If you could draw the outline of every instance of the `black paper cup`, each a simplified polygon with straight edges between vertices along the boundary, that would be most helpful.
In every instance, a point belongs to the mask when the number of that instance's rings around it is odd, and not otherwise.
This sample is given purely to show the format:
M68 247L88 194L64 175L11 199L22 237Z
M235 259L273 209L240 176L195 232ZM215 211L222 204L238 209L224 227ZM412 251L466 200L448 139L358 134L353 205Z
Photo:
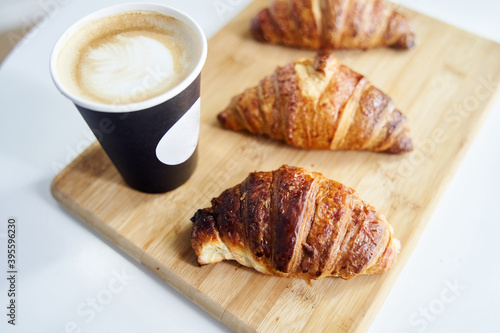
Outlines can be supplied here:
M200 118L200 74L207 55L207 43L203 32L196 22L184 13L165 5L148 3L127 3L106 8L89 15L72 25L59 39L55 45L51 57L50 67L53 80L58 89L74 103L109 157L129 186L137 190L149 193L163 193L177 188L189 179L196 168ZM199 59L191 73L181 82L173 88L158 96L136 103L112 105L93 102L75 95L62 84L57 72L57 62L60 51L75 32L88 22L103 17L130 11L152 11L173 17L185 23L195 31L201 51Z

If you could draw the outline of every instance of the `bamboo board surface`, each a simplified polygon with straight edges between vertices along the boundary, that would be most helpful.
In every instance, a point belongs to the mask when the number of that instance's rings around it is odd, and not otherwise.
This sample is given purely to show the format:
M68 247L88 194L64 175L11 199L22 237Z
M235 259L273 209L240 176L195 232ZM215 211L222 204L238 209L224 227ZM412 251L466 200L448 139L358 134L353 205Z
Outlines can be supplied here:
M343 51L335 53L345 64L368 77L372 83L390 95L399 109L408 116L415 148L414 152L401 156L361 152L306 151L287 146L279 142L221 129L214 118L228 103L231 97L273 72L274 68L303 56L313 57L315 52L267 45L253 41L248 32L249 20L267 1L259 0L249 6L209 41L209 54L202 76L202 112L198 167L189 182L174 191L163 195L142 194L127 187L99 145L93 144L55 178L52 185L52 193L60 203L132 257L146 266L233 330L244 332L278 332L287 331L322 332L363 332L367 330L409 257L440 198L486 116L488 108L497 94L495 83L500 81L500 45L412 11L402 9L415 23L418 38L416 48L409 51L378 49L366 51ZM225 189L242 181L250 171L276 169L284 163L308 168L356 189L362 198L379 209L394 227L396 237L401 240L402 248L397 266L381 276L361 276L348 281L332 278L313 281L312 287L301 280L265 276L231 261L199 268L190 245L191 217L197 209L208 206L212 197L217 196Z

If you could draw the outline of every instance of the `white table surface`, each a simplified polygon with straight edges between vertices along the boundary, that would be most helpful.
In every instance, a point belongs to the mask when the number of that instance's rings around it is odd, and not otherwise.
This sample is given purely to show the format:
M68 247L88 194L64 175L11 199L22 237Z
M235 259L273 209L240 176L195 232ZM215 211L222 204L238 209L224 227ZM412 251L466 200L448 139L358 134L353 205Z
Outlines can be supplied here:
M228 329L171 287L62 209L49 194L49 185L56 173L92 141L90 131L72 104L57 91L50 78L48 67L50 51L58 36L75 20L94 10L120 2L116 0L38 0L38 9L22 18L23 22L40 22L3 64L0 73L0 332L220 332ZM500 328L500 219L498 215L500 179L500 102L496 102L490 114L429 223L416 249L371 327L370 332L498 332ZM399 3L500 42L500 2L493 0L412 0ZM155 0L178 7L193 16L210 37L247 4L249 0L217 0L213 1L177 0ZM18 275L17 323L15 327L7 324L6 243L5 234L8 216L15 216L18 220ZM2 12L0 19L11 14ZM48 11L48 19L40 19Z

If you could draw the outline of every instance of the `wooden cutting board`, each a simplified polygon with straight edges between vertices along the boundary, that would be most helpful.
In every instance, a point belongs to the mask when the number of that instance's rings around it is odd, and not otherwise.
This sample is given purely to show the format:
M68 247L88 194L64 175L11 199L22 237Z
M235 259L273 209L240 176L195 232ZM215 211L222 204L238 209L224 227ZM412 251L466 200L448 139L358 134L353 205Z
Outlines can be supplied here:
M290 147L278 142L220 129L215 118L216 114L227 105L233 95L256 83L275 68L302 56L313 56L314 52L261 44L252 40L248 32L249 20L267 1L260 0L253 3L210 40L208 60L202 74L202 118L199 148L199 164L195 173L185 185L170 193L160 195L142 194L127 187L99 145L93 144L55 178L52 185L52 193L61 204L135 259L143 264L233 330L244 332L287 332L294 331L317 332L363 332L367 330L408 259L440 198L481 125L498 90L495 83L500 81L500 45L420 14L403 9L414 21L418 35L418 45L410 51L379 49L367 51L344 51L335 53L343 62L366 76L378 87L393 97L397 107L408 116L416 151L402 156L360 152L307 151ZM384 213L402 244L402 250L397 265L384 275L357 277L349 281L333 278L315 281L311 287L301 280L266 276L230 261L198 268L189 240L191 225L189 219L197 209L208 206L211 198L244 179L250 171L275 169L284 163L306 167L356 189L362 198Z

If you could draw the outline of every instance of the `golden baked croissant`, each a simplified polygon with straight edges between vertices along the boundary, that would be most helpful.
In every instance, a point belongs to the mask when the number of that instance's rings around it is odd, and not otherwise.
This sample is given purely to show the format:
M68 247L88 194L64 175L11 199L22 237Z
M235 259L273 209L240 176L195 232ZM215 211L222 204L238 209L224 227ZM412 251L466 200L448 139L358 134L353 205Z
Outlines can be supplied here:
M309 59L298 61L276 69L273 75L266 77L256 86L248 89L233 98L227 108L218 115L218 119L223 127L234 130L246 130L255 134L261 134L297 147L312 149L351 150L363 150L380 151L395 154L407 152L413 149L405 116L395 108L392 99L374 86L364 77L343 65L331 55L319 53L314 61Z
M269 8L265 8L254 17L251 23L251 32L255 39L271 43L311 49L364 49L381 46L387 46L405 49L413 47L415 38L414 29L410 21L402 14L392 9L391 5L384 0L271 0Z
M280 169L270 172L252 172L242 183L224 191L218 198L212 199L212 207L198 210L192 218L193 224L191 242L200 265L215 263L225 260L235 260L245 266L252 267L262 273L285 277L296 277L308 280L331 276L335 276L348 279L361 274L376 274L384 272L395 263L400 246L398 240L393 237L392 228L377 210L360 199L355 191L318 173L310 172L302 168L283 165Z

